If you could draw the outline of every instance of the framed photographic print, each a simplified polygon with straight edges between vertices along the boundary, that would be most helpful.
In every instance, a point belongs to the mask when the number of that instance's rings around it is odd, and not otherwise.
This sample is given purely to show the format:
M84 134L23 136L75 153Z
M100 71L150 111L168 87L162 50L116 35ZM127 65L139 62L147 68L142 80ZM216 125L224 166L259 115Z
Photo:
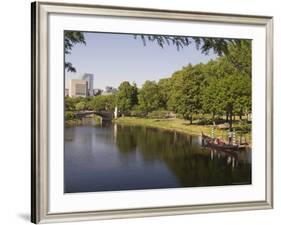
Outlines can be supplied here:
M256 16L177 11L109 6L34 2L32 6L32 191L32 222L36 223L168 215L260 209L269 209L273 207L273 133L273 71L273 45L272 40L273 18L268 16Z

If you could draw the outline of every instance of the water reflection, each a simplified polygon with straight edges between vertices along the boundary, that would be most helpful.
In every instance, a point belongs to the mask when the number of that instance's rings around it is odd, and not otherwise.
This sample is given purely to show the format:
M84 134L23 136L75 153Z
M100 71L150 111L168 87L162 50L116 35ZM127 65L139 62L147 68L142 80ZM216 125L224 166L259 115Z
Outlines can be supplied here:
M201 147L201 142L200 137L174 132L159 129L151 128L105 124L100 125L93 123L89 123L84 121L84 125L65 129L65 192L83 192L140 189L162 188L185 187L208 186L238 184L251 184L251 151L247 151L238 153L231 153Z

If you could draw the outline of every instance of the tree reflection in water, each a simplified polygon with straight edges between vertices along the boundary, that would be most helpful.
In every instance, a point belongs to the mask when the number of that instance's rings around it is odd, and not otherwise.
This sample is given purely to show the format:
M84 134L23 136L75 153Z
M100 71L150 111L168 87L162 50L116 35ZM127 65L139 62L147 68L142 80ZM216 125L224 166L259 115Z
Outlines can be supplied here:
M183 187L206 186L236 184L251 184L251 151L229 153L219 150L215 150L201 147L200 143L201 143L200 137L189 135L182 133L152 128L127 126L117 125L117 145L121 154L129 154L135 151L140 151L142 158L146 161L164 161L167 166L177 178Z

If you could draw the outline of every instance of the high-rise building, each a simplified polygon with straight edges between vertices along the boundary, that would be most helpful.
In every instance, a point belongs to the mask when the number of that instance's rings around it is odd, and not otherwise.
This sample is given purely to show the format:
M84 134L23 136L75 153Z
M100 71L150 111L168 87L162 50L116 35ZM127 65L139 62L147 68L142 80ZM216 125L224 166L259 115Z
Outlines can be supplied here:
M72 97L84 97L88 96L88 82L86 80L72 79L69 82L69 96Z
M94 82L94 75L89 73L85 73L82 77L82 79L87 81L88 83L88 96L93 96Z

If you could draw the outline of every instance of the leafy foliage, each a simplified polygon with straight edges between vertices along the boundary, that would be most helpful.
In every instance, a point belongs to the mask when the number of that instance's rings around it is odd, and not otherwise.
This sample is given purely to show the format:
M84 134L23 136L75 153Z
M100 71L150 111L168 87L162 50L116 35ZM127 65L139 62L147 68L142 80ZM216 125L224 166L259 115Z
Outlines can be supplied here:
M113 111L115 107L116 103L116 97L113 93L112 95L101 95L93 97L89 102L88 107L88 109L98 111L104 110Z
M75 109L78 111L80 111L85 110L85 106L86 106L85 102L79 102L75 105Z
M118 109L123 113L125 113L132 109L134 105L136 105L138 101L137 97L138 91L136 85L136 84L131 85L128 81L125 81L121 83L118 89L117 97L117 101Z
M77 44L86 44L85 39L83 32L73 31L65 31L64 36L64 53L67 54L71 54L71 51L74 45ZM69 62L65 62L65 69L69 72L76 72L76 70L74 66Z
M163 49L165 45L172 45L176 46L177 50L179 50L190 45L193 41L196 45L198 50L199 48L203 54L208 54L210 50L213 50L215 54L218 54L219 56L226 55L229 53L229 47L231 44L236 46L240 46L241 44L241 40L239 39L227 39L219 38L193 37L181 36L159 35L158 35L136 34L134 37L136 40L139 36L140 37L145 47L148 40L149 41L157 43Z
M138 99L139 104L139 108L146 113L150 112L159 108L160 106L160 98L158 86L156 82L154 81L146 81L143 85L139 92Z
M74 113L70 111L66 111L65 114L65 120L71 120L75 118L75 117Z
M168 101L171 95L171 88L172 82L170 78L162 78L164 79L160 79L158 83L159 96L160 100L159 98L160 107L166 110L168 109Z
M83 105L84 103L86 107L86 103L87 99L82 97L73 98L69 97L65 97L65 110L68 111L76 111L76 105L81 102L83 102Z
M192 118L193 114L200 113L202 108L201 95L202 90L204 82L204 64L199 64L195 66L189 65L181 70L176 72L172 77L172 93L168 103L170 107L169 108L173 109L176 113L180 113L185 119L190 119L192 123Z

